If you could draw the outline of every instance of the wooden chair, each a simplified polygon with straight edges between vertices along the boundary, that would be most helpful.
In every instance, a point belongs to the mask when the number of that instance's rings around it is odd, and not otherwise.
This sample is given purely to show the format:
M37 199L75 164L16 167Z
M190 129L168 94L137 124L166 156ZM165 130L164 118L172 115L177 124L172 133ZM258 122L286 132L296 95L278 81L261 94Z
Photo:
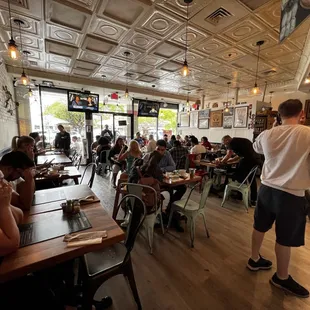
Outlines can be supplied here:
M131 215L127 231L126 238L124 243L119 243L105 249L99 251L86 254L81 260L79 277L82 284L83 295L82 310L91 310L95 293L102 284L109 279L117 275L122 274L127 278L137 305L139 310L142 308L135 281L130 253L133 249L136 237L146 217L146 209L145 205L141 199L134 195L126 195L120 202L121 205L128 197L133 203L130 204L131 211Z

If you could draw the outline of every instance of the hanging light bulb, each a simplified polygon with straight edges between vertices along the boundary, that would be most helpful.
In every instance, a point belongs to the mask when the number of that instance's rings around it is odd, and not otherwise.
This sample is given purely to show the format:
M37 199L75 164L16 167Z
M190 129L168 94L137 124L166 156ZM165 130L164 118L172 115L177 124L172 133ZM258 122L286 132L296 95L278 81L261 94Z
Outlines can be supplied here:
M181 72L182 76L184 77L188 76L189 72L188 64L186 59L185 59Z
M14 39L13 40L13 35L12 20L11 11L10 0L8 0L9 19L10 23L10 27L11 37L8 44L8 56L13 60L14 60L18 59L19 55L19 53L18 48Z
M310 77L308 77L305 79L305 83L308 84L310 83Z
M24 69L21 75L20 80L22 85L27 86L29 84L29 80L27 76L24 71Z
M125 94L125 98L128 98L129 96L129 92L127 87L126 86Z
M264 43L264 41L259 41L255 44L258 46L258 51L257 64L256 71L255 84L251 92L252 92L253 95L257 95L259 92L260 91L257 85L258 71L259 62L260 58L260 51L261 47Z
M28 96L31 97L33 96L33 93L31 88L29 86L28 92Z

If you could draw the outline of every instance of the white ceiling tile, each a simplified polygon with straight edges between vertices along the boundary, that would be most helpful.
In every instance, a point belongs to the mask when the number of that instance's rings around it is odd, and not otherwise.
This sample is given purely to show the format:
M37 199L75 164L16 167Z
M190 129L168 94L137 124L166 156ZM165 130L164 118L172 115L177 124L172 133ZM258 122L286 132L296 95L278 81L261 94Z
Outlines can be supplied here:
M87 34L82 45L82 48L85 50L93 52L98 53L105 55L112 53L117 46L117 44L113 42L105 40L101 38L92 36Z
M68 44L71 44L76 46L80 44L82 37L82 35L77 32L64 28L53 25L47 24L46 27L46 34L48 38L59 41L62 41Z
M71 58L58 55L50 54L47 53L46 56L47 54L47 61L51 62L52 63L56 63L66 65L66 66L70 66L70 64L72 60Z
M172 58L174 58L178 56L182 53L183 53L183 49L180 47L171 43L164 42L156 47L154 51L153 49L153 54L167 59Z
M105 57L98 53L91 52L87 51L81 51L79 56L78 57L79 59L94 63L101 63L105 58Z
M134 32L126 41L126 45L131 46L135 48L140 49L146 51L150 49L160 41L148 35L144 35L144 34L138 32Z
M207 40L192 48L193 51L195 51L203 53L207 55L213 54L211 55L216 55L216 53L228 47L229 47L229 45L221 40L216 38L212 38L212 39Z

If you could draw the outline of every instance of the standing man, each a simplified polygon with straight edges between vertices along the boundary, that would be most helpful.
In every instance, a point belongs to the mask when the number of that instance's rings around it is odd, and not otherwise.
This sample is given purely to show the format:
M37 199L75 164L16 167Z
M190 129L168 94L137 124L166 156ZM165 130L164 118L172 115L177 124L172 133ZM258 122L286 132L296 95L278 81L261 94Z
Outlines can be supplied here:
M109 131L109 126L107 125L105 125L105 129L102 131L101 136L104 137L108 137L110 141L112 140L114 136L113 135L112 131L110 129Z
M296 296L304 298L309 297L309 291L296 282L289 274L289 266L291 251L291 247L299 247L304 245L306 221L306 209L305 190L310 187L310 128L299 124L305 115L302 109L302 103L298 100L289 99L278 106L283 125L262 132L258 137L253 146L255 151L266 156L261 176L262 184L259 191L258 200L254 218L254 228L252 236L252 254L246 266L253 271L268 269L272 268L272 262L267 260L260 256L260 250L265 234L275 222L276 238L275 250L277 261L277 270L269 282L275 286Z
M58 149L63 149L65 154L66 154L68 157L70 153L70 149L71 139L70 134L65 130L63 125L59 124L58 127L59 133L56 134L55 141L55 148Z
M231 138L228 134L222 138L222 142L227 148L227 153L225 157L218 160L222 164L230 164L239 163L236 171L232 178L241 184L250 172L252 168L260 164L258 157L253 148L251 141L245 138ZM255 176L251 184L251 203L254 207L256 205L257 197L257 184ZM236 155L232 157L234 152Z
M149 135L149 141L147 145L147 153L153 153L151 152L155 151L156 147L156 140L155 142L154 137L151 133L151 135Z

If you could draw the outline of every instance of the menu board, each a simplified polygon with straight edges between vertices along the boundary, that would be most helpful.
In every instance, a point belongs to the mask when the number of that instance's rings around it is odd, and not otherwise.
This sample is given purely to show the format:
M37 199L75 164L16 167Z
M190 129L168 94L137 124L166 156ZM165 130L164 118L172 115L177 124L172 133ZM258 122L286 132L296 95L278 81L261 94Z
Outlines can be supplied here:
M210 127L216 127L216 128L224 126L223 125L223 111L221 110L217 110L215 111L211 111L210 116Z
M232 108L228 108L229 111L226 112L224 109L223 116L223 128L226 129L231 129L233 126L233 119L234 109Z
M190 114L190 127L193 128L197 128L198 126L198 111L192 111Z

